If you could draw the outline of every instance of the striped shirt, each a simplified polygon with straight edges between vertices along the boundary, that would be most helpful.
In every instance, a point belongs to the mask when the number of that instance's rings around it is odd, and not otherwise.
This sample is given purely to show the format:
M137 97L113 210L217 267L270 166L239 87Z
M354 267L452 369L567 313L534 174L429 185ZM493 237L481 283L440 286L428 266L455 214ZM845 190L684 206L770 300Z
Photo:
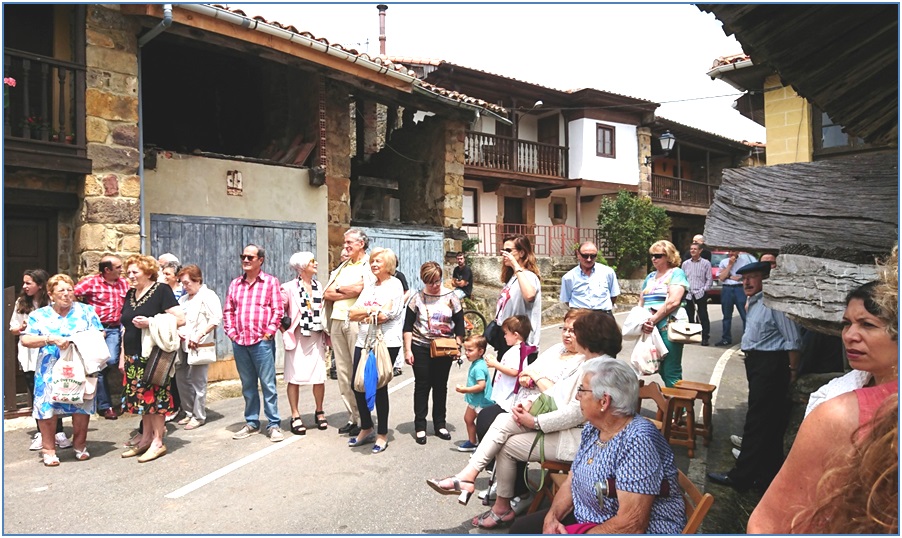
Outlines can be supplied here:
M801 337L799 328L794 322L788 319L784 313L765 306L763 300L763 292L760 292L749 298L745 330L742 337L741 346L742 351L790 351L799 350L801 346Z
M98 274L80 281L74 288L74 294L81 302L93 306L102 324L109 325L119 325L124 299L130 287L126 279L120 278L113 285L106 281L102 275Z
M227 336L238 345L248 346L260 342L266 334L275 335L278 329L283 310L279 279L261 271L253 282L249 283L246 279L246 275L239 276L230 283L223 312L223 327Z
M700 299L704 297L706 291L710 289L713 284L712 269L709 261L701 258L696 262L690 258L683 262L682 268L687 277L690 287L690 294L693 299Z

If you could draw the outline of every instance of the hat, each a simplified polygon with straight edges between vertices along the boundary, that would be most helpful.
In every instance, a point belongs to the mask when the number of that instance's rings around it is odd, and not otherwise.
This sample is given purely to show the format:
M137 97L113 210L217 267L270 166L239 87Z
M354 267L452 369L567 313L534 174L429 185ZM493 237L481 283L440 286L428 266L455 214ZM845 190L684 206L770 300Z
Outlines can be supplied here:
M771 268L771 264L768 262L762 262L758 262L750 263L742 267L736 271L737 274L744 275L748 273L759 272L763 273L764 278L768 278Z

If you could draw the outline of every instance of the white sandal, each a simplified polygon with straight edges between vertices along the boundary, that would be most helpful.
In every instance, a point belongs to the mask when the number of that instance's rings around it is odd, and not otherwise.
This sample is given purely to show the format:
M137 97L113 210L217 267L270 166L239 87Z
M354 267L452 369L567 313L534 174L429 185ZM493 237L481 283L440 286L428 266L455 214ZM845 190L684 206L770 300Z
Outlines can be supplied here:
M44 466L51 467L59 466L60 462L59 458L55 454L51 454L44 453L42 456Z
M75 455L76 459L80 461L84 461L90 459L91 455L89 453L87 449L87 447L86 446L83 450L75 449Z

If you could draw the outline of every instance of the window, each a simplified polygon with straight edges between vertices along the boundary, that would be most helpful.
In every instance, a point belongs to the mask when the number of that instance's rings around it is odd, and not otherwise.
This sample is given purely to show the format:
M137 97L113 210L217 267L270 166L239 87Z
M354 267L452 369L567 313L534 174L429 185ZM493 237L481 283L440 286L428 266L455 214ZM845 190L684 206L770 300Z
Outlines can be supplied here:
M464 188L462 208L462 224L478 224L478 213L477 190L473 188Z
M816 155L864 150L870 147L862 139L843 132L844 127L836 123L825 113L820 111L816 108L812 106L812 115L813 119L812 123Z
M615 157L615 130L613 126L597 124L597 133L596 150L597 156L613 158Z

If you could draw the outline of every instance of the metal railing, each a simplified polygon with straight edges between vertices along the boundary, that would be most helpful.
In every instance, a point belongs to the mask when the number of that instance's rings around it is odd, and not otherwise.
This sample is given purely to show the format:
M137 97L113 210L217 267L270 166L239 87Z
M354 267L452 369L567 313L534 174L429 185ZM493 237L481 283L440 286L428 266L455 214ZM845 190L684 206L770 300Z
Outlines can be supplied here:
M4 52L5 64L4 78L9 77L15 79L15 87L4 84L4 136L16 139L35 140L51 144L85 146L85 86L86 66L7 48Z
M566 155L566 147L519 140L513 138L477 132L467 131L465 145L465 165L530 174L567 178Z
M656 201L704 207L710 206L718 186L701 182L656 174L651 175L651 198Z
M471 238L480 239L474 250L477 255L499 255L505 237L512 235L520 234L529 238L536 256L571 256L579 244L588 241L594 242L599 249L601 255L608 255L604 248L606 243L600 230L593 228L581 228L565 225L542 225L495 223L479 223L468 225L463 225L462 228Z

